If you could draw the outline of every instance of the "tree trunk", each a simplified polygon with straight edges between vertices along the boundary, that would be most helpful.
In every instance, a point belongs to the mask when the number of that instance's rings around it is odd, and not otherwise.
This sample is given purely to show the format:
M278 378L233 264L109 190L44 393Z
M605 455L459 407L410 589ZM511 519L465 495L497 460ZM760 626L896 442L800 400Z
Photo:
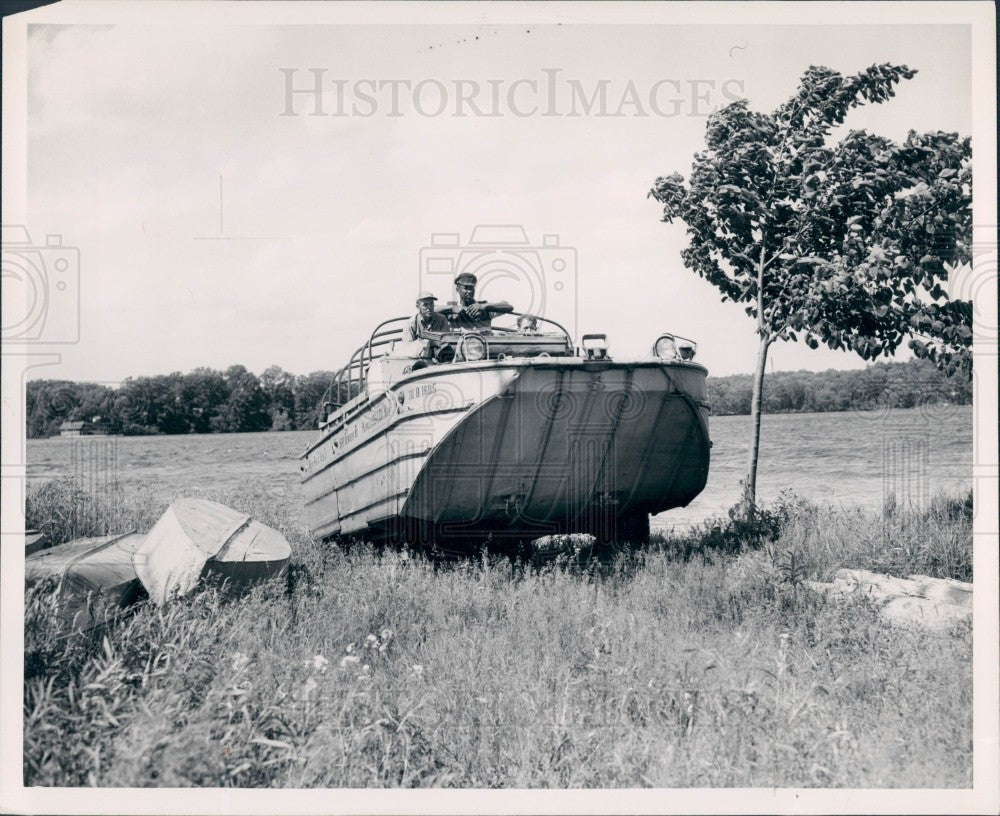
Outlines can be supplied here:
M751 411L752 437L750 449L747 478L743 497L744 511L749 512L754 508L756 500L756 482L760 437L762 397L767 355L771 340L767 334L761 334L756 370L753 381Z

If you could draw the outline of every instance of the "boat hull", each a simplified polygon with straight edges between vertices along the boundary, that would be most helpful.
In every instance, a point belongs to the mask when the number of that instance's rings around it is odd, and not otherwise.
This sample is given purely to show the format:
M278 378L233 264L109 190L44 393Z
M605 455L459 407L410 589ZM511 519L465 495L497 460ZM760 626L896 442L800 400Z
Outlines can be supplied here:
M136 549L132 561L137 575L154 603L160 603L191 592L202 577L212 575L230 579L231 584L243 586L279 573L290 558L290 545L282 534L241 512L214 501L185 497L173 502Z
M516 367L503 367L449 366L446 374L439 374L437 367L416 373L369 398L362 399L329 424L303 457L302 478L307 521L315 538L327 538L338 535L362 535L401 515L407 494L432 450L474 409L493 398L517 375Z
M59 580L58 614L73 627L90 630L104 617L130 605L145 594L133 565L133 558L136 551L143 543L145 536L136 532L123 535L109 535L75 540L30 554L25 560L25 582L29 587L44 580L54 578Z
M406 538L431 536L442 549L462 551L483 534L520 539L557 532L592 532L603 540L622 532L621 520L648 520L648 515L688 504L704 487L707 479L710 447L705 399L705 368L692 363L535 359L499 364L494 362L426 369L390 387L368 408L359 403L351 417L344 417L305 454L303 466L307 513L313 534L321 538L339 535Z
M30 554L24 560L27 587L51 578L59 580L58 613L73 626L86 629L95 627L105 615L128 607L143 597L157 604L190 592L201 579L210 578L226 582L230 588L242 589L267 578L279 576L285 568L292 553L287 539L278 531L234 509L209 500L183 497L173 502L147 534L131 533L79 539Z

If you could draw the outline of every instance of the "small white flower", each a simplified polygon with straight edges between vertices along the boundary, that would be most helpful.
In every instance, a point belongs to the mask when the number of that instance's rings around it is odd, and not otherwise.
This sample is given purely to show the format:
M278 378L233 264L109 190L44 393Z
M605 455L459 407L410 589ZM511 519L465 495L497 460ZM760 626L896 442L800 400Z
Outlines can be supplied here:
M304 701L312 697L318 687L318 685L314 677L310 676L299 690L295 696L300 700Z
M366 648L377 648L378 644L378 638L374 634L370 634L366 637L365 644Z
M390 641L394 636L393 631L387 628L383 628L380 632L380 637L382 641L386 643Z
M371 669L370 665L366 663L362 665L362 672L365 674L369 674L371 670Z
M349 654L353 653L353 652L355 648L355 643L351 642L345 649L345 652Z
M238 651L232 655L232 667L234 671L239 672L245 669L249 665L250 661L249 657Z
M411 672L413 675L418 677L422 675L424 671L422 665L418 664L413 664L411 667Z
M318 672L323 673L328 669L329 661L322 655L318 654L313 657L312 661L313 669Z

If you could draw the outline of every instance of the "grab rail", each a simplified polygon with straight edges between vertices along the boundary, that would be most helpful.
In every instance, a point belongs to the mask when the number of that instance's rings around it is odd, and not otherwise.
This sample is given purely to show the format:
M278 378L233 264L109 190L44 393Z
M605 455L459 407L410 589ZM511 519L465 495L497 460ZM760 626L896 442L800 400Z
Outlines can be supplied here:
M401 325L382 331L384 327L394 323L404 323L413 318L407 317L398 317L386 320L377 325L369 337L368 341L353 352L347 364L335 373L330 385L324 393L322 399L324 407L331 404L336 407L340 407L356 395L352 392L356 383L359 393L366 380L368 368L374 358L374 349L386 346L394 346L403 336L405 325Z
M374 350L385 346L394 347L396 343L403 339L407 323L413 319L410 315L387 319L378 324L371 333L367 341L353 352L347 364L337 371L322 398L325 413L327 405L341 407L355 397L355 385L359 394L367 380L367 374L374 357ZM538 315L513 311L508 314L516 318L527 316L541 323L549 324L564 334L571 349L574 341L568 330L557 321ZM518 334L518 329L499 326L493 328L497 333Z

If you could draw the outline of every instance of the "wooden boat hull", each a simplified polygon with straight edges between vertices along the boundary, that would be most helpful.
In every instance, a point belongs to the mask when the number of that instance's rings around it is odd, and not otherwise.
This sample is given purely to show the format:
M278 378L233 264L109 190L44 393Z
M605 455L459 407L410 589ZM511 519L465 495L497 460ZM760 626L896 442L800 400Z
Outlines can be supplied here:
M303 465L303 482L310 528L319 539L336 535L412 537L430 529L437 545L459 550L479 534L521 537L560 532L592 532L606 540L621 519L648 519L648 515L688 504L704 487L707 479L710 447L705 399L705 368L693 363L536 358L506 362L483 362L425 369L399 381L368 403L362 401L305 453Z

